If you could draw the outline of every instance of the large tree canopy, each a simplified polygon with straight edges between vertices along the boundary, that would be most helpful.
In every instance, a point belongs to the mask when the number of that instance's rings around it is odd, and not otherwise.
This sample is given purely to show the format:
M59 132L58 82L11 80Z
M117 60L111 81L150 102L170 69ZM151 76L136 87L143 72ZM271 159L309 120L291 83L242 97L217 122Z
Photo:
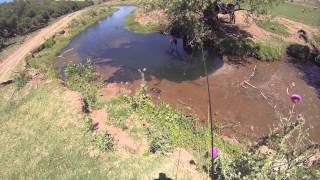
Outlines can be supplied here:
M63 1L41 0L17 0L8 3L0 4L0 49L4 46L7 39L16 35L22 35L31 32L40 28L46 25L50 18L56 18L62 15L78 10L87 6L92 5L92 1Z
M245 7L248 12L258 14L263 14L267 13L269 8L283 0L249 0L245 1L237 0L232 1L212 0L140 0L139 2L142 7L147 11L155 9L161 9L165 11L169 17L170 23L171 33L175 34L187 40L189 44L196 45L204 39L214 38L215 32L219 30L221 24L217 20L217 14L214 9L217 4L222 3L242 3Z

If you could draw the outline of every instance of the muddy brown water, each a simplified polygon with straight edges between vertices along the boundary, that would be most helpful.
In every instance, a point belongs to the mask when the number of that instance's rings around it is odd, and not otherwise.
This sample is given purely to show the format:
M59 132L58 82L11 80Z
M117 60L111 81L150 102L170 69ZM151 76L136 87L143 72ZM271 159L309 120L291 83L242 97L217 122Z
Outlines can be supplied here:
M200 58L196 57L191 58L183 49L181 40L178 40L178 47L176 52L170 43L171 37L157 33L141 34L130 32L124 29L125 16L134 10L134 6L121 6L113 15L99 22L78 36L62 51L61 56L56 62L56 67L61 73L67 64L84 62L87 57L92 60L101 79L108 83L114 83L134 91L140 86L140 75L138 69L146 69L146 78L149 91L155 102L164 101L181 110L186 114L191 114L203 122L207 122L208 97L206 91L203 63ZM278 123L281 116L287 116L291 105L290 94L299 93L303 98L303 102L297 105L294 117L301 113L306 119L308 127L313 127L310 131L313 139L320 142L320 133L316 130L320 129L320 103L319 96L320 72L319 68L313 65L299 66L286 62L267 63L255 62L244 66L227 64L212 53L208 53L207 59L214 114L215 121L219 123L223 134L236 137L238 139L242 138L255 139L269 132L270 128ZM253 71L256 66L255 72L249 83L258 89L249 86L244 87L240 84L249 78Z

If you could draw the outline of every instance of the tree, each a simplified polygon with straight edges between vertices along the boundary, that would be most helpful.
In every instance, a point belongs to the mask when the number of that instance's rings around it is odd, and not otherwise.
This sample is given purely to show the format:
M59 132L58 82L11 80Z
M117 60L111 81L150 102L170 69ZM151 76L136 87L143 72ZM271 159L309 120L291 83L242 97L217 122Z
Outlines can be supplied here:
M147 11L154 9L161 9L165 11L169 17L170 24L169 26L169 30L172 34L180 37L184 39L185 44L193 46L197 46L203 42L209 39L214 40L216 37L217 32L221 31L221 23L217 21L217 14L215 10L216 4L223 2L220 0L140 0L139 2L143 8ZM248 12L253 13L259 14L263 13L267 13L269 8L284 0L248 0L244 3L246 3L248 7Z

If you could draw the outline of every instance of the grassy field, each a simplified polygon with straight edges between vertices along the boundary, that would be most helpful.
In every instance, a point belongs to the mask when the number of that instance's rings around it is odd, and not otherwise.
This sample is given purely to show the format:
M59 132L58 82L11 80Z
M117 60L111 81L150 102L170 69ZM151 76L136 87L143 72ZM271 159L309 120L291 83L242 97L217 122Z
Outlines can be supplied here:
M60 87L59 83L49 83L37 88L28 86L17 92L14 85L0 89L0 114L1 118L0 137L1 142L0 165L0 176L5 179L18 179L22 178L39 179L69 179L88 178L89 176L104 177L103 168L101 168L101 162L94 157L90 157L89 150L89 138L85 136L82 126L83 117L63 96L65 89Z
M176 173L176 162L171 155L164 155L160 153L144 156L133 154L128 151L122 152L105 152L98 148L93 141L94 134L85 130L85 115L78 110L72 103L72 99L64 92L69 91L63 88L56 80L48 83L42 84L37 87L29 84L25 87L18 91L14 84L0 89L0 114L1 118L0 137L1 142L0 149L0 176L4 179L115 179L151 179L158 178L160 172L166 173L166 175L172 178ZM179 172L182 179L190 179L191 175L186 169L180 168Z
M285 26L275 21L269 20L259 20L258 22L257 20L257 25L262 28L266 30L267 31L272 32L272 33L287 37L291 34L288 32L288 28Z
M288 3L282 3L284 4L279 4L279 5L271 9L271 14L275 16L282 16L289 19L303 23L308 25L315 26L320 26L320 9L315 9L297 5Z

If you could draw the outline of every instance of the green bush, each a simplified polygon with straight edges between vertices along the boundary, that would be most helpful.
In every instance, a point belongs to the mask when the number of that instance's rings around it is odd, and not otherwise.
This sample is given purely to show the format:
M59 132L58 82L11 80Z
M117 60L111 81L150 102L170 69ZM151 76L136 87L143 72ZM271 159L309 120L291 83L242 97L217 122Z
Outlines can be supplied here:
M256 42L257 51L256 53L258 58L263 59L261 60L266 60L270 61L277 60L281 59L282 55L283 57L284 51L281 45L275 45L271 43L259 42L257 44Z
M311 55L311 51L309 47L304 45L297 44L294 44L290 45L287 49L287 54L291 57L295 58L295 61L300 62L305 62L309 60Z
M112 137L108 132L104 131L105 132L99 131L101 132L97 132L95 139L96 144L99 148L100 149L104 151L114 151L114 141Z
M15 79L15 83L18 90L22 89L32 78L31 76L25 73L20 73Z
M285 45L277 41L273 41L268 43L264 42L254 42L253 40L249 39L230 38L226 38L222 40L216 45L221 53L242 59L243 59L247 57L255 57L262 60L278 60L282 57L284 53L284 49Z
M85 116L84 119L84 128L85 132L93 132L94 130L93 121L89 116Z
M249 56L253 56L255 55L257 50L256 47L255 42L249 39L230 38L226 38L224 39L218 43L218 46L220 50L223 54L227 54L232 56L236 56L242 58L248 57Z
M65 85L72 90L76 91L81 92L84 98L84 102L86 111L90 111L97 106L98 106L98 101L97 97L98 89L97 85L93 82L95 79L96 74L95 73L92 65L90 60L86 60L88 61L84 64L69 64L64 71L65 73L66 80L65 81Z

